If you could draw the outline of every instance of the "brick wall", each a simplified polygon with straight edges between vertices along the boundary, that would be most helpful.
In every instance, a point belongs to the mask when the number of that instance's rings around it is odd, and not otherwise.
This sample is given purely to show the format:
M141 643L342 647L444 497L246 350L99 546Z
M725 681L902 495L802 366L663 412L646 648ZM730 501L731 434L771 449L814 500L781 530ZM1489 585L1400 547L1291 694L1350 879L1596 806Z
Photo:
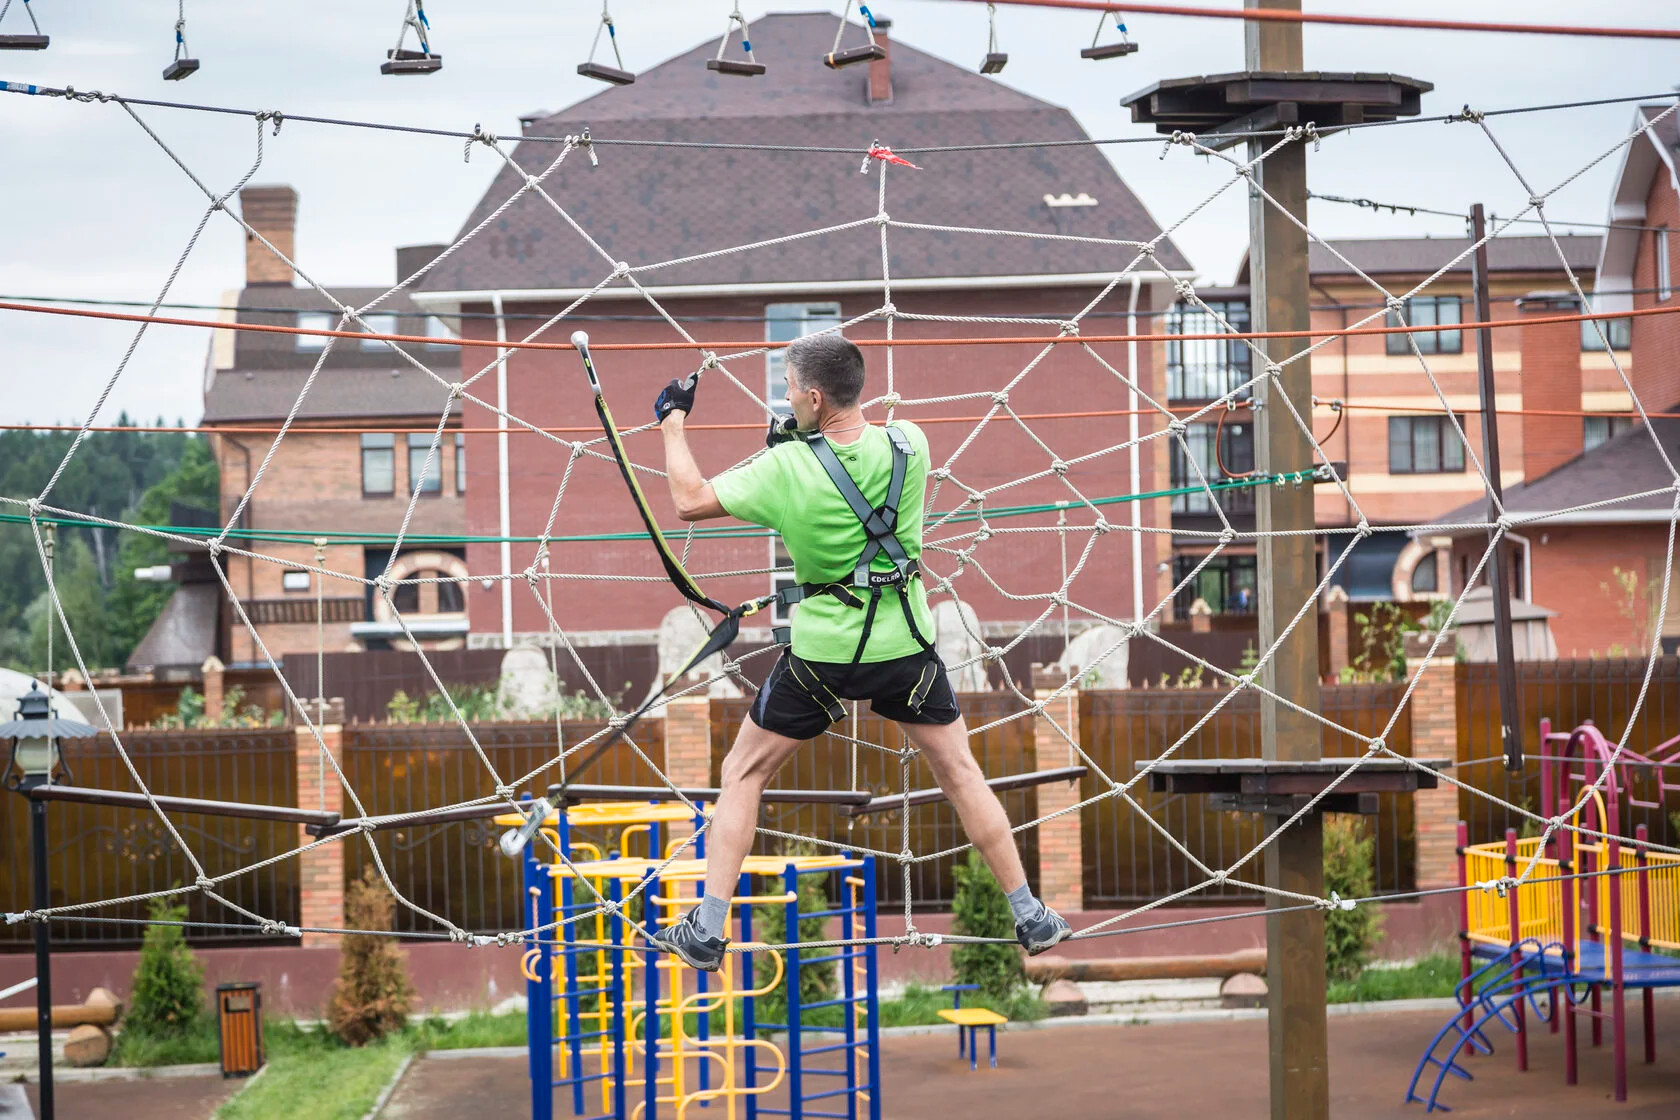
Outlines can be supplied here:
M352 836L312 849L299 855L300 927L342 928L344 924L345 861L343 844L365 842L362 837ZM342 759L342 727L336 723L318 727L320 744L307 727L296 728L298 804L300 808L343 811L342 787L331 765L324 766L320 748L324 746L334 759ZM303 945L336 944L335 935L304 933ZM299 844L308 844L313 838L299 825Z
M680 787L708 787L712 785L710 699L703 693L697 696L686 696L671 700L665 705L665 773L671 782ZM687 825L673 824L670 830L673 837L687 836L693 830Z
M1441 758L1455 763L1458 757L1455 653L1456 639L1450 634L1444 638L1411 695L1412 753L1413 758ZM1434 790L1419 790L1414 796L1416 847L1416 885L1419 890L1457 885L1457 855L1458 789L1444 781ZM1429 644L1428 635L1407 634L1405 645L1409 676L1416 678Z
M1633 320L1633 370L1630 378L1636 393L1647 410L1665 410L1680 402L1680 364L1673 359L1680 350L1680 315L1652 315ZM1635 263L1633 307L1640 309L1669 304L1674 299L1658 300L1655 239L1668 236L1671 280L1680 283L1680 242L1670 235L1653 232L1641 233ZM1670 177L1659 169L1647 199L1645 226L1672 229L1680 228L1680 209Z
M1083 910L1083 845L1081 812L1070 812L1038 825L1039 898L1063 914ZM1080 743L1079 695L1076 689L1054 700L1047 699L1066 678L1055 672L1034 668L1034 699L1048 704L1035 721L1036 769L1043 771L1078 763L1077 755L1071 759L1068 739ZM1037 808L1040 819L1079 803L1080 783L1052 782L1037 787Z
M1521 421L1523 436L1520 460L1524 481L1536 479L1581 454L1583 443L1582 419L1574 415L1551 416L1525 414L1532 410L1578 411L1582 408L1581 324L1573 322L1539 325L1525 321L1521 333L1522 355L1521 406L1525 413ZM1525 320L1580 312L1580 303L1573 296L1535 295L1518 303L1519 315Z
M285 186L247 187L239 193L240 212L245 222L258 232L280 253L295 260L294 236L298 196L292 188ZM247 233L246 238L246 284L269 284L290 285L293 281L292 270L266 245Z

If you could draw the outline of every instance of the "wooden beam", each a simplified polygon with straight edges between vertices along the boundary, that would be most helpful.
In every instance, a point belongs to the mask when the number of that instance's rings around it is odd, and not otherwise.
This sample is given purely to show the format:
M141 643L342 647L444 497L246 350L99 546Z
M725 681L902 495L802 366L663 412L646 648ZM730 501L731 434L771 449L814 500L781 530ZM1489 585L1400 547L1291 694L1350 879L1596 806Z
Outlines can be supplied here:
M1252 948L1225 954L1185 956L1083 959L1073 959L1050 955L1028 959L1024 962L1027 978L1034 983L1046 983L1061 979L1083 982L1111 982L1155 980L1225 978L1242 973L1265 974L1267 965L1267 954L1265 948Z

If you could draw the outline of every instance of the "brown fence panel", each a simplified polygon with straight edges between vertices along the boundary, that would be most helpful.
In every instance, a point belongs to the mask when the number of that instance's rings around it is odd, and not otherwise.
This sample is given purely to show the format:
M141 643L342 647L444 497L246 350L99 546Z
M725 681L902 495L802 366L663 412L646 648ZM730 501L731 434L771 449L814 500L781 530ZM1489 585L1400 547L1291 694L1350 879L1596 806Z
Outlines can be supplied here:
M895 725L854 703L853 715L830 732L801 747L772 783L775 787L811 789L868 789L879 795L902 792L903 784L898 750L902 741ZM986 776L996 778L1035 770L1034 726L1029 717L1006 719L1023 711L1021 703L1009 693L963 693L959 700L970 729L1008 720L971 736L970 745ZM904 822L901 810L854 819L832 806L765 806L760 820L763 827L894 853L904 848ZM940 802L911 808L909 822L909 849L918 856L966 844L966 837L949 803ZM955 890L952 867L957 856L909 864L908 894L914 910L948 909ZM744 699L714 700L711 709L713 782L752 701ZM883 906L903 907L906 891L905 875L899 864L883 862L878 869L878 899ZM1035 789L1007 791L1001 797L1012 824L1033 820L1038 811ZM1025 865L1035 880L1038 855L1036 829L1018 834ZM912 791L936 786L926 764L918 755L909 766L909 786ZM759 836L753 851L772 854L787 850L782 838Z
M501 830L487 820L417 826L371 834L396 888L413 903L474 931L516 930L530 925L521 900L521 863L502 856L496 844ZM343 766L346 778L369 814L380 815L443 807L493 794L497 785L460 725L351 725L344 730ZM537 794L562 776L557 765L528 780L520 780L556 758L561 741L571 748L599 731L602 723L581 721L562 724L560 735L552 722L475 723L472 732L502 781ZM577 779L584 782L646 786L660 784L656 772L620 741ZM663 720L641 720L632 731L636 743L656 767L664 767ZM365 838L346 839L345 866L347 883L355 880L371 862ZM399 903L395 919L398 930L437 930L435 923ZM354 812L347 799L344 812Z
M1226 868L1262 840L1264 822L1257 815L1209 810L1206 797L1150 793L1141 782L1131 794L1158 829L1120 798L1107 798L1083 809L1085 906L1095 909L1122 907L1156 899L1202 882L1207 877L1162 834L1169 834L1211 868ZM1162 756L1229 694L1223 689L1091 690L1081 694L1081 744L1093 761L1114 780L1127 781L1136 771L1136 763ZM1230 699L1171 756L1188 759L1260 757L1259 696L1246 693ZM1387 894L1415 887L1415 831L1410 797L1384 794L1376 822L1375 858L1378 890ZM1362 735L1375 735L1385 725L1403 693L1403 684L1324 686L1320 710L1325 717ZM1225 885L1207 887L1184 899L1190 904L1221 904L1258 897L1254 892ZM1357 738L1326 727L1322 745L1325 756L1347 756L1363 750ZM1403 711L1387 741L1398 753L1410 755L1411 727L1409 713ZM1093 797L1106 787L1094 772L1083 781L1082 797ZM1259 856L1242 871L1242 878L1260 880Z
M1614 743L1626 736L1626 747L1643 755L1680 734L1680 659L1667 655L1656 660L1639 720L1630 728L1628 723L1645 680L1648 663L1645 659L1578 660L1518 663L1523 741L1527 763L1520 774L1507 772L1503 764L1496 666L1489 664L1458 664L1458 778L1477 789L1535 812L1556 812L1555 807L1540 807L1539 721L1549 717L1554 731L1567 732L1590 720ZM1507 827L1524 828L1524 817L1476 793L1460 790L1460 816L1468 822L1473 844L1500 839ZM1622 807L1622 832L1630 837L1638 824L1646 824L1654 841L1672 844L1680 841L1669 814L1680 811L1680 796L1672 796L1663 808ZM1656 801L1655 774L1649 767L1627 766L1626 778L1639 800Z
M195 871L153 812L54 801L48 808L49 879L53 906L73 905L193 884ZM216 730L126 732L121 743L147 786L156 794L279 805L295 805L294 735L289 729ZM296 825L174 813L169 818L209 877L227 874L296 848ZM29 806L23 797L0 794L0 834L7 841L0 862L0 910L21 911L31 907ZM229 880L217 888L225 898L257 914L295 924L299 919L295 860L283 860ZM52 924L54 944L125 946L139 942L143 927L126 923L148 916L143 902L87 910L87 916L125 921L65 921ZM136 790L111 737L65 742L64 754L76 785L127 792ZM190 921L238 924L244 929L188 929L189 940L200 944L254 940L248 920L195 892L184 896ZM0 926L0 949L25 950L33 935L29 925Z

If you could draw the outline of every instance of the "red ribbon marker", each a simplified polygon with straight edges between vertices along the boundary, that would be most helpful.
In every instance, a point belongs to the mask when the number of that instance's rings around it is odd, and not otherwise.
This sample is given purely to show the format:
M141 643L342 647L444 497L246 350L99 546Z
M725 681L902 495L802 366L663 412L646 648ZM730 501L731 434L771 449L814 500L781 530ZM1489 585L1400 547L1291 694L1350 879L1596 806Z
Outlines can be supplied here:
M884 162L908 167L920 170L919 166L893 153L890 147L882 145L877 141L873 141L860 167L860 173L867 173L870 159L876 159Z

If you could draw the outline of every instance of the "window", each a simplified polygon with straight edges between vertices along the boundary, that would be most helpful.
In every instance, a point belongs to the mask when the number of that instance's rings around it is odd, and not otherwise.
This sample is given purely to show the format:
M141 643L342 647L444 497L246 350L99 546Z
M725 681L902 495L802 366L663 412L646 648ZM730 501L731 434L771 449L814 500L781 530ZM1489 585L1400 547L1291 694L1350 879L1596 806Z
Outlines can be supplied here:
M1672 297L1672 290L1669 253L1669 232L1667 227L1659 227L1655 232L1654 242L1655 252L1657 297L1659 301L1666 301Z
M1388 422L1389 442L1389 470L1391 474L1416 474L1462 472L1466 468L1465 443L1445 416L1424 417L1391 417Z
M437 608L440 613L459 613L464 611L464 602L461 584L457 582L444 582L436 585L437 593ZM445 573L435 573L441 576Z
M792 573L792 561L779 534L771 537L771 563L772 567L770 593L777 593L788 587L794 586L797 582ZM793 609L785 607L778 601L773 606L773 622L777 624L786 624L792 617Z
M362 491L365 496L391 495L394 491L394 435L387 433L368 433L361 436Z
M1215 613L1251 614L1256 608L1256 557L1252 555L1225 554L1216 557L1205 566L1188 585L1179 590L1174 600L1174 612L1185 617L1196 600L1202 598ZM1183 582L1204 557L1180 554L1173 557L1175 586Z
M455 457L454 464L454 479L455 491L457 495L464 494L466 488L465 447L464 433L457 432L454 436Z
M397 315L390 313L362 315L365 331L371 334L399 334L397 327ZM393 344L375 338L362 338L359 347L364 351L377 351L386 349Z
M1633 426L1634 419L1630 417L1616 416L1588 416L1583 418L1583 452L1591 451L1606 443L1617 435Z
M773 343L784 342L837 326L842 322L839 303L802 304L794 303L767 304L766 311L766 340ZM773 349L766 354L766 401L782 415L789 413L785 400L787 388L785 349Z
M456 337L442 318L434 315L426 317L424 321L424 333L427 338L435 341L428 342L427 350L450 350L457 349L447 340L452 340Z
M1601 337L1609 342L1609 349L1617 351L1631 350L1632 320L1623 318L1616 319L1583 321L1581 345L1584 352L1603 351L1605 347Z
M289 570L282 573L282 584L283 590L289 592L310 590L311 582L310 578L311 573L305 570Z
M434 569L416 571L392 589L392 604L401 614L459 613L464 611L464 601L460 582L444 582L428 583L407 581L439 580L447 577L449 573Z
M407 582L402 582L392 589L392 604L397 612L406 614L419 612L420 588L418 584ZM416 573L416 577L427 575L430 573Z
M436 455L430 455L433 437L430 433L416 433L407 434L409 484L411 488L418 484L420 494L440 494L442 481L441 445Z
M335 329L334 317L330 314L322 312L300 312L296 318L296 326L301 329L315 331ZM307 335L301 334L295 336L296 350L306 352L318 352L324 349L329 339L319 335Z
M1168 396L1173 400L1212 400L1231 392L1251 378L1251 350L1246 340L1167 341ZM1176 303L1166 317L1166 331L1169 335L1218 333L1226 331L1244 332L1250 327L1249 303L1234 301L1207 301L1207 312L1198 306Z
M1387 315L1387 325L1391 327L1407 326L1416 327L1456 325L1462 322L1460 296L1438 296L1409 298L1405 303L1404 322L1392 311ZM1462 352L1462 332L1457 330L1446 330L1432 333L1385 335L1387 353L1391 355L1409 354L1412 350L1408 338L1415 339L1419 351L1424 354L1456 354Z
M1212 423L1191 424L1185 432L1183 444L1169 437L1171 482L1173 489L1200 487L1204 478L1208 484L1216 484L1229 478L1218 468L1221 457L1227 471L1238 474L1249 472L1254 466L1253 426L1249 423L1234 424L1227 422L1219 433L1219 456L1215 455L1214 438L1216 425ZM1206 488L1195 492L1173 495L1171 509L1175 513L1203 514L1212 513L1212 498ZM1253 493L1246 488L1214 492L1226 514L1253 511ZM1186 446L1201 470L1199 475L1185 455Z
M1432 594L1439 590L1438 583L1437 558L1435 553L1429 552L1420 558L1411 575L1410 586L1414 594Z

